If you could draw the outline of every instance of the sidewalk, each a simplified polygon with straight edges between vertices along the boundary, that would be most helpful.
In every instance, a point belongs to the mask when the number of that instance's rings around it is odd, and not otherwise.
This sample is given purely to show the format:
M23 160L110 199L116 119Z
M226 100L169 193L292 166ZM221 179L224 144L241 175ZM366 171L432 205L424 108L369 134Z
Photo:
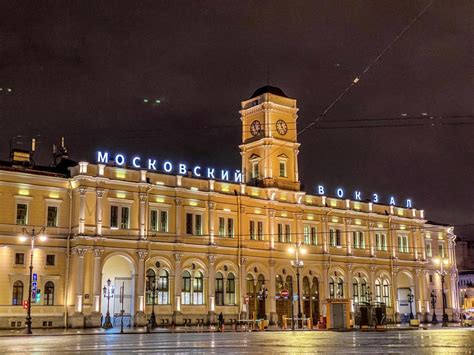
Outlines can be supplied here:
M9 337L36 336L56 336L79 335L120 335L120 327L116 327L107 330L100 328L68 329L33 329L33 334L29 335L25 334L25 330L0 330L0 338ZM200 327L194 326L188 327L181 326L173 328L169 327L164 328L158 327L151 331L150 334L171 333L203 333L218 332L217 328L208 326ZM461 328L459 323L450 323L448 328L442 328L441 323L436 325L428 324L422 324L418 327L413 327L406 324L387 325L387 331L418 330ZM124 328L124 334L147 334L146 327L128 328ZM284 330L277 326L273 325L268 327L265 331L269 331L274 332L278 331L285 332L291 331L291 329ZM316 332L333 331L339 330L321 330L315 329L311 330L305 329L298 329L294 331L303 332L312 331ZM239 329L235 330L228 324L224 332L246 332ZM339 331L361 331L358 327ZM369 329L368 331L375 331L375 329Z

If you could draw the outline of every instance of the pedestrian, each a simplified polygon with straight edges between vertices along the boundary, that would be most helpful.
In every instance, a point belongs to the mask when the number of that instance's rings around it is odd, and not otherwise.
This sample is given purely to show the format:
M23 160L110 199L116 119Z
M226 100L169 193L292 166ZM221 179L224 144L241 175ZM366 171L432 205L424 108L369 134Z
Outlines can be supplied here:
M220 332L221 331L223 331L224 323L224 319L223 314L221 311L218 317L219 327Z

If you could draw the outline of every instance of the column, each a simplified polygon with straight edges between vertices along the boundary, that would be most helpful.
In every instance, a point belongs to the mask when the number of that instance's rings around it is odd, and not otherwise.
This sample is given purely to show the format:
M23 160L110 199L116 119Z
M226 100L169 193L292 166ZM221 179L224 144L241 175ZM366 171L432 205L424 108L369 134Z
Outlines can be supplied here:
M416 268L415 271L416 279L415 277L414 284L415 308L414 310L415 318L420 319L421 319L422 313L422 293L421 289L422 277L422 272L420 268Z
M215 323L215 267L216 255L208 255L208 296L209 300L207 305L208 311L208 323Z
M424 228L420 228L420 248L422 256L422 260L425 261L426 259L426 248L425 237Z
M77 263L75 272L76 276L76 296L75 309L75 313L82 313L83 309L83 301L84 271L84 257L87 251L87 248L79 247L74 250L77 256Z
M177 243L181 238L181 229L182 209L182 201L180 198L176 198L175 201L176 216L175 217L175 229L176 233L175 240Z
M352 282L352 273L353 265L351 264L347 264L347 268L345 277L345 281L347 293L347 298L349 299L350 303L351 310L350 311L352 314L354 311L353 293Z
M397 258L398 256L397 249L398 243L396 233L393 232L396 231L398 227L398 225L397 224L393 224L389 222L389 230L390 242L390 246L392 249L392 256L393 258Z
M100 313L101 311L100 304L101 306L102 287L101 283L102 281L101 258L104 252L104 249L98 248L93 249L94 254L93 279L93 313Z
M302 219L303 214L301 213L295 213L296 221L296 239L295 239L297 243L302 243L303 241L302 234L303 230Z
M175 256L174 285L174 292L175 300L173 309L174 311L175 316L181 312L181 260L182 254L178 253L175 253L174 256Z
M268 228L270 236L269 240L270 242L270 249L275 249L275 210L271 209L268 209Z
M368 223L368 236L369 240L370 256L372 257L376 257L376 248L375 237L374 228L376 227L376 223L371 221L369 222Z
M328 253L329 248L328 245L328 221L328 217L326 216L322 216L321 219L321 228L323 243L323 253Z
M104 190L102 189L96 189L96 235L98 236L102 236L103 212L103 202Z
M248 315L247 310L248 312L248 308L245 302L245 298L247 293L246 286L246 266L247 260L245 257L241 257L240 260L239 285L240 293L239 297L240 301L240 305L241 319L247 319Z
M344 232L347 249L347 253L348 255L352 255L352 231L350 230L350 226L352 222L352 219L350 218L344 218Z
M327 262L323 262L323 281L321 293L323 296L320 301L322 306L321 308L323 317L324 316L326 316L327 305L326 304L326 300L330 297L329 292L329 265Z
M209 233L209 244L214 246L215 242L215 229L214 231L215 225L215 210L216 204L213 202L208 202L208 214L209 214L208 218L209 226L208 225Z
M85 219L86 203L86 199L87 187L81 187L83 186L79 187L80 198L79 205L79 223L78 234L80 235L84 234L85 230Z
M295 177L295 181L299 181L299 176L298 161L298 157L299 151L296 147L294 150L294 167Z
M392 288L391 286L394 315L395 319L393 320L399 322L399 310L398 289L398 285L397 281L398 267L394 267L391 272L392 282L391 280Z
M278 319L276 311L276 302L275 293L276 287L275 282L276 284L275 275L275 265L276 263L274 259L270 259L269 262L269 278L270 278L269 282L268 291L270 306L270 316L269 318L272 325L276 323Z
M145 240L147 239L146 232L146 208L147 194L144 193L140 193L139 198L139 227L140 239Z
M430 303L431 299L430 298L430 294L427 283L427 279L429 274L429 270L423 270L421 279L422 289L424 297L424 321L427 322L431 311L430 308Z
M411 248L410 253L411 255L415 261L418 260L417 244L416 240L417 236L413 230L413 228L411 228L409 235L410 241L411 239L410 244L409 242Z
M370 288L370 292L372 292L372 301L374 301L376 300L376 296L375 279L376 266L372 265L369 267L370 271L370 278L369 282Z
M137 313L144 313L145 311L145 260L149 253L145 250L137 250L138 260L138 272L137 287L136 294L138 302L137 303Z

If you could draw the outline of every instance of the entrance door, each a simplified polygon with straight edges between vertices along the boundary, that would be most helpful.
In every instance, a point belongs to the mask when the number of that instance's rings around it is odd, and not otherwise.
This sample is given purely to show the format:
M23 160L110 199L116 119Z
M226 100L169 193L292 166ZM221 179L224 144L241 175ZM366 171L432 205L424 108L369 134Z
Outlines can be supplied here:
M332 316L333 322L332 327L335 329L345 328L344 319L344 304L340 303L336 303L332 304Z
M113 311L114 317L119 317L122 309L124 310L124 315L128 317L131 315L131 302L132 296L131 291L131 277L116 277L114 285L115 287L115 293L113 305ZM120 294L122 286L124 287L123 294L123 307L120 298Z

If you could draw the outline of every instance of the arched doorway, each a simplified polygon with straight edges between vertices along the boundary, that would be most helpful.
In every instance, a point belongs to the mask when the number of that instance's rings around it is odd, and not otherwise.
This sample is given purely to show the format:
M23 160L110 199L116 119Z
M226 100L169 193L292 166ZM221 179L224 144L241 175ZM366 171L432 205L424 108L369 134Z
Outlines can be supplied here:
M124 325L133 325L134 305L135 279L135 268L132 259L127 256L121 254L117 254L108 258L103 265L102 270L102 288L106 287L108 279L110 281L111 293L113 293L109 300L102 293L102 304L101 311L104 318L107 312L107 308L109 308L112 323L115 327L120 325L120 316L122 308L124 312ZM119 296L123 294L122 298Z
M279 323L281 326L282 322L283 316L290 318L292 315L292 305L293 285L292 276L288 275L285 279L280 275L276 275L275 284L276 313L277 313ZM284 289L288 291L289 295L288 297L282 297L280 292Z
M317 277L313 277L311 288L311 316L315 325L319 320L320 315L319 304L319 282Z
M413 317L416 315L416 307L414 293L414 281L412 277L409 273L401 271L397 276L397 290L398 308L398 312L400 315L400 321L403 323L408 323L410 318L410 312Z
M249 300L248 303L248 318L253 320L256 316L255 311L256 306L255 305L256 299L255 301L255 296L256 286L254 280L254 278L252 274L248 274L246 278L247 288L247 295Z

